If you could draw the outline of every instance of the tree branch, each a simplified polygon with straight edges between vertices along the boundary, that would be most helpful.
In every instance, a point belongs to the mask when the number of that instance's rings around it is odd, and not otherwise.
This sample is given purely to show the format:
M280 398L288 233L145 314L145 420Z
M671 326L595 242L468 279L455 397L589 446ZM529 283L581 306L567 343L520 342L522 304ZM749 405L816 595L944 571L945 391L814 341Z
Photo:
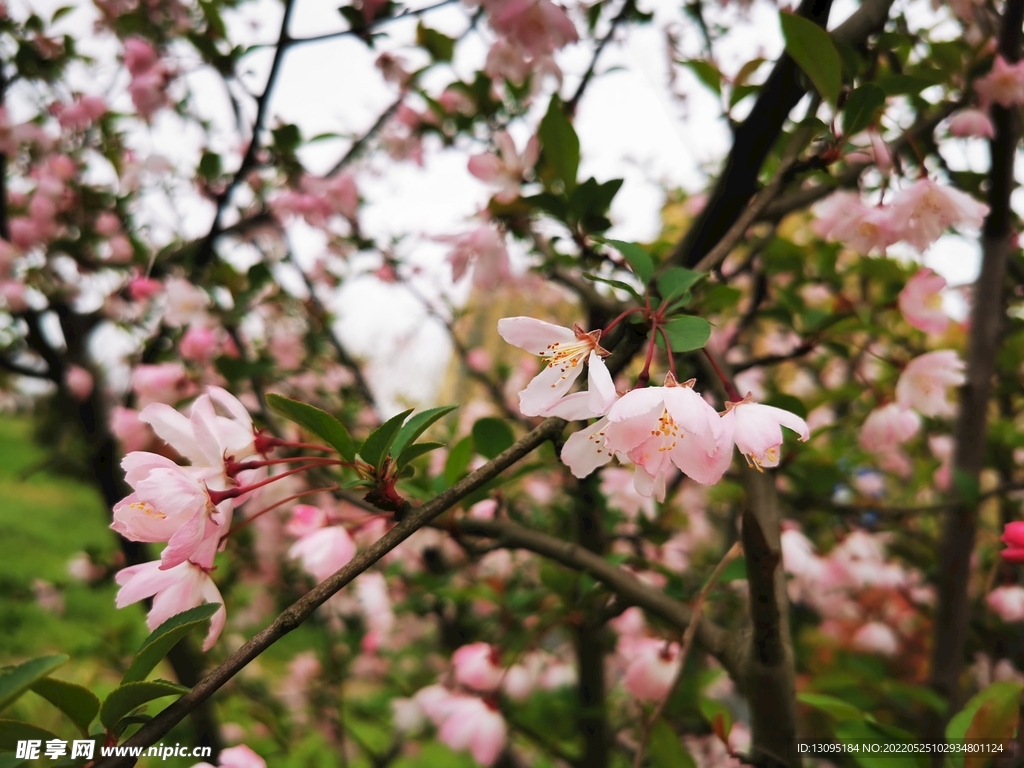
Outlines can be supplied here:
M978 482L985 461L988 407L999 347L1004 328L1006 304L1005 286L1009 257L1016 248L1010 197L1015 186L1014 161L1021 134L1019 111L992 104L991 115L996 134L990 143L989 212L983 227L982 240L983 257L980 277L976 283L971 317L966 382L960 393L959 414L955 428L954 472L973 484ZM942 538L938 584L939 597L935 623L936 635L932 659L931 685L950 702L949 712L955 712L959 703L959 678L963 665L971 608L967 590L978 515L977 501L961 494L956 497L957 505L948 513ZM1024 0L1007 0L999 44L999 53L1010 63L1019 61L1024 19Z
M358 555L345 566L304 595L205 677L187 694L156 716L125 742L126 746L150 746L165 735L192 710L211 696L265 650L307 620L317 608L422 527L562 431L566 422L557 418L548 418L498 456L426 503L408 513L396 526ZM115 757L98 761L95 768L115 768L135 765L136 759L129 757Z

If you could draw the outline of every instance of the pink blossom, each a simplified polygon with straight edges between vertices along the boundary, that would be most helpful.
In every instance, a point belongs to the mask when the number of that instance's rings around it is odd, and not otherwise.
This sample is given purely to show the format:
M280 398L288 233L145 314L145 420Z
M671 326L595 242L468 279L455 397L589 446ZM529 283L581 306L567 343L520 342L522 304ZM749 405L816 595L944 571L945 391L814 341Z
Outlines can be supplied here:
M965 365L954 350L940 350L922 355L911 361L901 374L896 386L897 403L904 408L911 408L924 416L949 416L955 413L955 406L947 398L947 388L962 385L966 379L964 372Z
M875 621L862 625L851 638L851 645L855 650L882 655L888 657L896 655L899 650L900 641L893 629L887 625L880 622Z
M934 475L934 481L938 489L944 491L949 490L951 482L952 464L955 446L955 442L951 435L930 435L928 439L928 445L934 457L940 461L940 465Z
M532 137L521 155L517 152L515 144L510 135L504 131L499 131L494 134L494 141L498 150L497 154L487 153L472 156L469 161L469 169L472 174L483 181L499 186L499 191L494 195L497 202L510 203L519 196L519 189L525 174L533 169L539 157L540 147L537 137Z
M839 191L833 194L816 208L817 219L813 226L815 232L820 236L830 240L841 242L859 252L867 254L876 251L884 252L886 248L898 239L889 210L881 207L863 205L859 193Z
M918 432L921 422L918 414L895 403L890 404L877 408L870 413L862 426L860 434L860 446L865 450L871 452L880 452L888 450L909 440Z
M983 107L995 102L1007 108L1019 105L1024 105L1024 61L1010 65L999 53L994 58L992 69L983 77L975 79L973 84Z
M949 323L949 318L942 312L942 290L946 288L946 280L929 268L922 268L910 279L899 295L898 304L904 317L910 325L926 333L935 334L944 333Z
M579 39L577 31L565 12L549 0L490 0L484 3L492 27L499 33L534 56L543 56Z
M291 536L303 537L327 524L327 513L320 508L312 505L298 504L293 507L291 517L285 527L285 531Z
M246 745L242 744L234 747L227 748L221 751L219 757L218 761L220 768L268 768L264 759Z
M522 85L532 70L531 62L524 50L502 38L494 42L487 55L484 71L493 80L506 80L518 86Z
M748 394L742 401L726 404L726 414L721 418L722 432L721 442L723 447L717 458L714 471L720 478L731 462L731 448L730 443L734 443L747 460L749 465L758 468L778 466L783 438L781 427L784 426L797 433L801 441L809 440L809 429L805 421L789 411L752 402L752 396Z
M495 289L510 277L509 258L503 233L488 225L483 225L470 232L459 235L436 237L437 241L451 243L454 247L447 259L451 267L453 280L457 282L464 277L470 265L473 264L473 284L479 288L489 291Z
M498 320L498 332L506 342L542 357L546 363L541 371L519 395L521 413L528 416L542 415L542 411L552 406L566 394L582 371L582 362L586 360L589 368L607 370L602 358L609 353L599 346L601 330L586 332L578 324L571 330L529 317L514 317Z
M990 118L985 111L978 109L965 109L954 114L951 118L948 127L951 135L957 137L969 137L994 138L995 130Z
M152 68L159 60L157 52L148 41L138 37L131 37L125 41L124 62L131 75L136 76Z
M1024 587L1016 585L1007 585L996 588L986 596L986 604L1004 623L1012 623L1024 621Z
M328 526L307 534L294 543L287 553L290 558L300 560L303 568L319 582L324 580L351 561L356 552L356 545L346 529L340 526Z
M128 91L134 105L140 117L148 122L157 111L169 103L168 97L166 93L167 74L157 67L146 71L135 77L129 85Z
M1003 550L1001 554L1004 559L1010 562L1019 563L1024 563L1024 522L1016 521L1007 524L1004 529L1004 532L1000 540L1007 545L1007 549Z
M480 642L460 647L453 655L452 662L456 681L469 688L481 692L487 692L496 689L501 682L504 669L500 663L500 657L497 648L486 643Z
M938 184L930 179L924 178L897 193L890 209L891 221L896 229L897 239L905 241L920 252L924 251L950 227L956 225L980 227L990 208L955 187Z
M64 379L64 383L72 397L79 402L83 402L87 400L91 394L93 389L93 377L91 373L83 367L76 365L70 365L65 373Z
M0 280L0 296L9 311L14 314L19 314L28 310L29 306L26 296L26 287L21 281L15 280Z
M368 631L367 635L364 639L364 646L371 645L371 650L375 650L387 639L395 625L395 617L384 574L375 571L362 574L356 582L356 594Z
M507 740L507 726L496 706L476 697L458 696L452 704L451 710L441 725L438 734L440 741L456 751L469 750L477 762L485 766L490 766L496 761L503 750Z
M678 674L680 666L680 646L676 643L670 643L654 638L646 638L637 642L632 648L633 656L628 662L624 680L626 691L638 699L645 701L659 702L667 696Z
M118 234L108 240L109 252L108 260L112 263L119 264L125 264L131 262L135 254L134 248L129 238L125 234Z
M122 448L125 453L140 451L147 447L153 439L153 435L148 425L140 420L138 412L118 405L111 410L110 425L111 433L120 441Z
M605 470L601 476L601 491L605 496L610 507L620 510L632 521L640 514L651 521L656 517L656 506L653 498L641 496L635 489L632 478L632 474L628 469L612 467Z
M143 301L159 294L163 289L163 285L160 281L144 277L138 277L131 280L128 286L129 294L134 301Z
M170 569L162 569L160 562L149 562L121 569L114 579L121 588L115 598L118 609L152 596L152 605L147 617L147 626L152 631L175 615L204 603L221 603L220 607L211 619L210 629L203 646L204 651L211 648L223 630L226 620L226 612L220 592L209 576L209 571L190 562L184 562Z
M206 310L210 302L209 296L186 280L179 278L169 278L164 281L164 290L166 298L165 314L163 319L166 324L172 327L181 327L196 324L202 324L206 319Z
M79 97L72 105L59 104L55 105L54 111L62 127L66 130L83 130L104 115L107 111L106 103L102 98L94 96Z
M218 350L219 344L219 336L215 330L204 326L194 325L188 328L178 345L178 351L183 359L193 362L205 362L211 360Z
M94 228L98 234L104 237L111 237L122 232L121 222L117 215L108 211L104 211L98 215L94 224Z
M182 363L167 362L153 365L139 365L131 373L131 385L139 400L140 405L147 405L153 403L171 403L176 402L188 396L193 389Z

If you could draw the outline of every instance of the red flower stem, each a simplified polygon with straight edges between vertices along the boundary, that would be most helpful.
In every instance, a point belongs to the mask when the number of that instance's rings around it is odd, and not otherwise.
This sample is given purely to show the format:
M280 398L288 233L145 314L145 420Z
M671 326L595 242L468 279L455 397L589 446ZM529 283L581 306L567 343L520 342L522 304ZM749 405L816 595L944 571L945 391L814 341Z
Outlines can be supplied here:
M251 485L232 488L223 491L207 490L212 502L215 506L225 500L236 498L252 491L270 484L271 483L306 470L316 468L324 465L322 461L312 463L301 466L280 474L272 476Z
M294 494L263 509L250 516L240 523L229 530L226 536L229 536L242 529L264 514L277 508L289 502L308 495L323 492L329 492L337 490L341 487L334 485L308 490Z
M644 311L642 308L636 307L623 312L609 323L602 331L602 335L605 335L611 331L617 324L632 314Z
M275 440L273 443L275 447L282 447L302 449L333 453L337 452L333 447L310 443L300 442L296 442L281 440Z
M702 351L712 366L723 385L731 401L737 402L744 400L731 380L727 377L710 351L705 347Z
M306 461L325 466L335 465L346 466L352 465L337 459L333 459L326 457L284 457L270 459L242 462L236 462L230 461L226 463L226 469L229 475L233 476L237 472L264 467L290 463L295 463L299 461Z
M638 377L638 387L646 387L650 378L650 369L653 359L655 344L655 335L660 329L656 325L649 340L647 353L643 370L641 372Z
M669 370L674 378L676 375L676 370L673 351L672 350L670 340L664 327L658 327L658 330L661 334L664 341L669 365Z

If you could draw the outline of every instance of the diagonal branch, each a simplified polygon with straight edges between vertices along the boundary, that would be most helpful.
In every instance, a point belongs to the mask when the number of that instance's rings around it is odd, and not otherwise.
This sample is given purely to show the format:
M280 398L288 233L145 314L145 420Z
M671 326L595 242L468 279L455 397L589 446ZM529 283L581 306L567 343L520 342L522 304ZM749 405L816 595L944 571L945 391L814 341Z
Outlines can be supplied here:
M125 746L148 746L154 744L195 708L210 697L264 651L309 618L317 608L422 527L527 455L542 444L560 434L566 422L557 418L549 418L496 457L423 505L409 512L396 526L358 555L345 566L304 595L205 677L187 694L156 716L125 742ZM115 768L135 765L136 759L131 757L115 757L97 761L95 768Z

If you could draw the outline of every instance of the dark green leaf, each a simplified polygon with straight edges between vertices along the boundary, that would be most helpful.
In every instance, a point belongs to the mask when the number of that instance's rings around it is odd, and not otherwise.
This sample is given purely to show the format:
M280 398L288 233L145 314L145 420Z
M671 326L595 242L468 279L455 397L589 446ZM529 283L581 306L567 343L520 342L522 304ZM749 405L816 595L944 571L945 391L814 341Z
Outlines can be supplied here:
M417 34L416 41L418 45L426 49L436 61L451 61L454 54L455 40L420 23L417 28Z
M16 720L0 719L0 751L16 751L18 741L33 740L46 741L59 738L49 731L34 725Z
M840 57L828 33L812 21L789 12L780 12L780 21L785 42L786 51L805 73L822 96L833 105L837 103L842 83L842 65Z
M679 62L693 71L697 78L717 95L721 95L722 79L721 73L715 65L706 61L700 60L687 60Z
M408 446L400 453L397 463L400 470L404 469L411 462L417 458L439 448L445 447L444 444L436 442L425 442Z
M472 428L472 435L477 452L491 460L512 445L514 441L514 436L511 429L505 421L492 417L488 417L477 420Z
M350 435L342 423L329 414L313 406L274 394L266 395L267 405L288 419L328 442L345 461L352 462L355 458L355 446Z
M851 93L844 106L842 121L844 135L848 137L853 136L866 128L873 122L876 111L885 104L885 91L873 83L867 83L857 88Z
M100 709L100 701L91 691L79 685L51 678L43 678L32 685L31 690L45 699L70 718L83 734L87 734L89 726Z
M399 456L406 447L415 442L429 427L449 413L458 408L458 405L448 405L425 410L410 417L399 431L392 445L392 453Z
M710 336L711 326L705 319L693 316L683 316L671 319L664 327L674 353L684 352L703 348Z
M946 739L951 742L961 742L968 738L991 738L987 732L976 736L967 736L985 731L984 722L974 723L979 716L983 721L1009 709L1015 710L1024 689L1024 685L1016 681L1001 681L992 684L982 690L969 699L964 708L950 719L946 729ZM954 768L964 767L964 755L951 755L951 761ZM993 721L993 726L1001 725Z
M207 619L211 618L220 608L220 603L206 603L173 616L163 623L145 640L122 679L122 684L143 680L184 636L194 629L205 625Z
M746 561L744 557L740 557L731 561L723 570L719 578L720 582L725 583L739 580L747 578L747 572Z
M199 176L208 181L212 181L220 176L222 172L222 160L219 154L207 151L203 151L197 170Z
M826 713L838 721L852 720L862 720L864 716L863 712L853 705L836 697L824 694L808 692L799 692L796 700L806 705Z
M17 699L37 681L44 678L68 660L69 656L61 654L36 658L25 662L17 666L7 668L0 672L0 712Z
M444 471L444 479L447 486L451 486L465 474L474 453L474 441L470 435L457 443L449 452Z
M368 436L359 449L359 455L368 463L380 469L382 464L405 421L413 409L408 409L390 418Z
M565 192L570 192L575 188L580 156L579 141L574 128L564 113L561 101L557 95L552 97L548 110L539 127L538 134L543 152L542 162L543 168L542 176L546 182L560 180Z
M603 283L627 292L639 301L643 300L641 295L631 286L621 281L603 277L590 273L583 273L584 277L590 280Z
M649 283L654 273L654 263L648 252L636 244L617 240L606 240L605 243L619 250L633 271L645 285Z
M696 768L695 762L671 727L663 718L659 718L651 729L649 739L649 752L653 767L658 768Z
M661 274L657 279L658 291L665 305L680 297L707 274L679 267L674 267Z
M162 680L132 682L122 685L111 692L103 703L100 712L100 720L104 727L110 730L114 728L122 718L128 715L138 707L150 701L170 696L180 696L190 690L186 687Z

